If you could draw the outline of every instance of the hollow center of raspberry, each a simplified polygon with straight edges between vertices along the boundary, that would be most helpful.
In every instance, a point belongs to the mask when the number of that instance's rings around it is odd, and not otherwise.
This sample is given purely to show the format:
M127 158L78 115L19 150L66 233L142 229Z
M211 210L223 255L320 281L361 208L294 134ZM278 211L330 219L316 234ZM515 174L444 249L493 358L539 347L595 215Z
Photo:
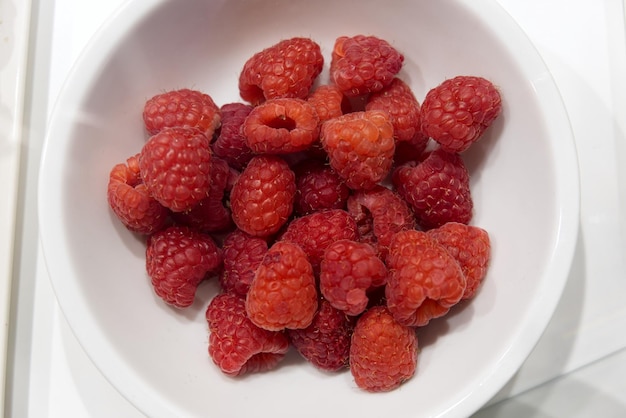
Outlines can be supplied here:
M296 121L293 119L285 115L280 115L267 121L267 126L276 129L285 129L290 131L296 128Z

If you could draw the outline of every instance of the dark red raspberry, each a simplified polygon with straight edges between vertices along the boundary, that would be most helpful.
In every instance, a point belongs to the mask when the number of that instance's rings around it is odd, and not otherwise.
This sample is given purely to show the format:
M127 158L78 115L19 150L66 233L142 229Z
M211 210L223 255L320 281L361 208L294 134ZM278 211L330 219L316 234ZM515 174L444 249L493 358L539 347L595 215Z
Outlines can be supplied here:
M347 205L348 211L355 219L360 230L361 241L370 243L376 250L381 259L385 260L388 251L392 236L397 232L408 229L415 229L416 225L413 213L406 201L395 192L385 187L378 185L372 189L354 192L349 198Z
M252 236L243 231L237 229L226 236L222 244L223 260L223 269L220 276L220 283L223 290L245 296L248 291L256 270L260 264L264 256L268 249L268 243L264 239Z
M428 92L422 104L421 113L421 129L423 133L438 142L442 148L450 152L464 152L472 143L476 142L501 112L501 97L497 88L489 81L481 77L467 76L457 76L442 83Z
M390 272L385 290L385 294L388 308L398 322L408 326L423 326L428 324L431 319L440 317L448 313L449 309L460 301L466 286L466 280L457 261L448 253L446 249L424 232L415 230L408 230L394 234L387 259L387 265Z
M353 97L379 91L391 83L394 77L401 69L404 61L404 56L400 53L386 41L373 36L358 35L353 37L343 36L336 39L332 55L330 67L330 76L333 83L337 85L346 96Z
M446 249L455 259L459 264L466 279L466 287L462 299L470 299L474 297L486 274L490 260L491 246L489 236L486 230L478 227L454 222L449 222L438 228L429 230L427 233Z
M268 99L284 97L306 99L315 80L322 70L323 66L323 56L319 45L313 39L297 37L284 40L253 55L245 64L239 77L239 89L241 97L252 104L256 105Z
M222 106L220 110L222 117L222 121L220 129L216 139L212 144L212 148L216 156L220 157L227 161L229 165L238 170L242 170L254 155L246 143L246 139L241 130L243 123L253 107L242 103L230 103Z
M126 163L121 163L114 166L110 173L107 191L107 199L110 207L121 222L131 231L142 234L151 234L163 228L168 220L168 210L151 196L141 179L137 154L127 159Z
M344 209L348 198L350 194L350 190L338 174L328 165L324 161L311 159L304 161L294 168L296 176L296 185L297 189L294 208L296 213L302 215L326 209Z
M319 119L313 107L305 100L293 98L277 98L268 100L254 108L245 120L242 129L248 146L254 153L285 154L306 150L319 138Z
M290 222L280 239L298 244L308 256L311 263L316 271L318 270L325 250L332 242L341 239L357 240L357 226L355 221L346 210L336 209L331 209L312 213L295 219Z
M182 89L167 92L154 96L145 103L143 113L144 124L149 134L153 135L168 127L189 127L198 129L210 139L214 132L220 125L221 119L219 109L210 96L200 91L188 89Z
M414 376L417 367L418 347L418 342L415 330L396 321L385 306L377 306L369 309L358 320L352 336L349 365L351 372L358 387L370 392L385 392L396 388Z
M285 333L265 330L254 325L247 316L245 306L245 300L237 295L225 293L218 295L212 299L207 308L205 315L210 332L209 339L208 353L215 364L226 374L232 376L238 376L243 374L267 371L275 368L284 357L289 348L289 341Z
M246 298L246 309L249 317L253 323L260 327L268 330L277 331L285 329L299 329L308 327L312 322L318 307L318 296L315 278L312 267L303 250L294 243L284 241L273 244L266 253L261 263L257 269Z
M350 112L350 104L348 99L336 85L319 85L309 96L307 100L314 108L319 118L321 123Z
M378 111L352 112L323 123L320 137L323 148L328 153L330 164L333 168L345 181L349 188L356 190L372 188L376 184L383 180L391 170L395 148L395 142L393 136L393 127L386 112Z
M413 210L419 225L426 229L434 228L449 222L469 223L473 213L473 202L470 190L470 181L468 172L461 157L455 153L449 153L440 148L426 154L422 162L408 163L399 167L393 172L392 181L397 193L406 200Z
M254 236L267 237L277 232L288 220L292 212L296 189L295 175L284 160L277 156L265 155L259 155L252 159L233 185L230 196L230 201L233 220L240 229Z
M167 303L179 308L189 307L194 301L196 290L200 282L214 274L218 271L222 263L222 256L221 251L210 236L186 227L173 226L157 232L148 238L146 253L146 269L156 293L161 298Z
M179 223L207 233L226 231L233 226L230 210L224 203L225 192L227 188L230 174L230 168L225 160L214 156L212 159L212 163L210 179L209 195L188 211L175 213L173 215L174 220Z
M287 331L291 343L301 355L319 369L331 372L338 371L348 367L351 335L354 327L353 322L341 311L332 307L328 301L321 299L319 309L312 322L307 328Z
M368 304L368 291L373 288L382 286L386 283L387 271L385 264L377 255L373 247L369 244L343 239L331 243L324 252L320 267L320 290L325 299L330 302L332 306L344 312L348 315L355 316L361 314L366 308Z
M207 196L209 192L211 164L212 155L207 137L198 130L191 128L167 128L154 135L144 144L139 157L139 164L141 176L151 195L164 206L175 212L182 212L190 209Z

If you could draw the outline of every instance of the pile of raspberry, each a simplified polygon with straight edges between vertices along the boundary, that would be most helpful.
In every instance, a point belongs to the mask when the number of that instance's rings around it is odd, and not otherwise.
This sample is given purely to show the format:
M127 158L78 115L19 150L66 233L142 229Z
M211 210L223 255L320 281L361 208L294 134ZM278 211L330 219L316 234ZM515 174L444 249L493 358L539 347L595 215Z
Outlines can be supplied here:
M324 60L319 43L300 37L283 40L253 55L242 67L239 79L240 100L218 106L207 92L189 89L167 91L148 99L142 112L147 139L139 151L111 169L107 194L109 206L127 229L146 238L146 271L155 292L164 302L179 309L206 302L210 359L227 375L235 376L275 369L291 348L324 373L350 370L358 387L373 392L393 390L415 374L418 354L417 330L444 316L458 303L474 298L487 272L491 248L488 231L471 224L473 209L469 174L461 155L477 141L502 111L499 90L485 78L463 75L447 79L427 92L421 103L402 77L404 55L386 41L373 36L358 35L337 37L330 59L328 84L320 83ZM207 302L196 297L196 289L208 280L218 280L220 291Z

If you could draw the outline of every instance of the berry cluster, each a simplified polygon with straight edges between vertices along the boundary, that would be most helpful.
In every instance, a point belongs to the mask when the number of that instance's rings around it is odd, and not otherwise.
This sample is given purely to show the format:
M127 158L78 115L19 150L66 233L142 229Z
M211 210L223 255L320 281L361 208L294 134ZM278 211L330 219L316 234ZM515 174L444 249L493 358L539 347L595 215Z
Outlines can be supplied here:
M232 376L275 369L291 346L315 367L325 371L350 370L357 385L368 391L389 391L415 375L418 351L417 329L444 315L460 301L474 298L488 270L491 247L488 232L471 224L473 209L469 174L461 154L478 140L502 110L499 90L484 77L457 76L428 91L421 106L410 86L401 78L404 56L386 41L372 36L339 36L332 51L328 85L315 85L324 63L319 44L308 38L286 39L255 54L243 65L238 84L241 100L219 106L204 92L186 89L164 92L148 100L142 114L148 138L139 152L111 169L106 197L113 212L128 230L146 237L146 269L155 292L165 303L181 309L200 302L195 292L204 280L218 278L221 291L207 304L206 319L210 334L208 354L224 373Z

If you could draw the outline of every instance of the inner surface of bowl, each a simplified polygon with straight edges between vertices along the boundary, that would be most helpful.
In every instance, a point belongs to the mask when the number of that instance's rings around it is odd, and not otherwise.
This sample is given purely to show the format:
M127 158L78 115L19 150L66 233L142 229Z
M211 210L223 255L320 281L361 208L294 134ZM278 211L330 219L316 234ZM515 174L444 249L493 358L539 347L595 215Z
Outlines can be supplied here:
M567 119L550 75L526 38L494 1L471 5L458 1L397 0L384 5L377 1L195 0L176 2L151 0L128 2L91 43L72 73L56 107L44 154L40 187L40 220L46 261L59 303L83 347L114 387L149 416L243 416L249 414L283 416L322 416L348 413L359 417L469 415L496 393L526 358L550 318L566 279L577 231L578 191L576 157ZM373 395L357 388L349 372L335 374L321 373L292 352L276 371L237 378L226 377L211 362L207 354L208 332L203 312L217 289L217 283L203 283L193 306L183 312L166 306L155 296L145 270L145 243L122 227L105 202L109 169L138 152L147 138L140 118L145 100L165 90L189 87L209 93L218 105L241 100L236 86L242 65L254 53L292 35L310 37L321 45L326 62L320 82L326 82L331 49L337 36L359 34L374 35L387 40L407 57L399 77L409 84L420 102L430 88L455 75L478 75L489 79L501 89L504 112L479 142L463 155L471 176L475 211L472 223L489 231L492 242L492 261L488 275L476 298L418 331L420 351L416 376L395 391Z

